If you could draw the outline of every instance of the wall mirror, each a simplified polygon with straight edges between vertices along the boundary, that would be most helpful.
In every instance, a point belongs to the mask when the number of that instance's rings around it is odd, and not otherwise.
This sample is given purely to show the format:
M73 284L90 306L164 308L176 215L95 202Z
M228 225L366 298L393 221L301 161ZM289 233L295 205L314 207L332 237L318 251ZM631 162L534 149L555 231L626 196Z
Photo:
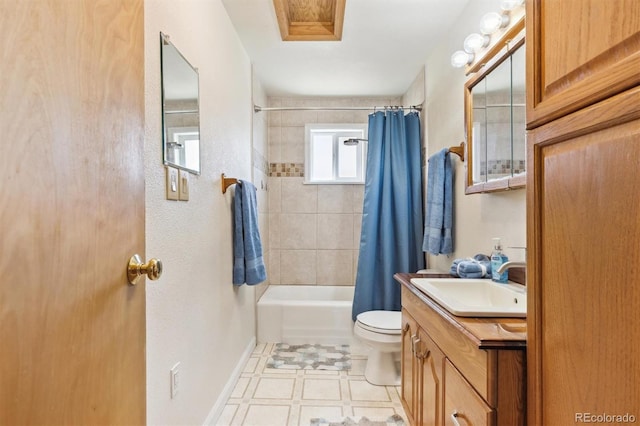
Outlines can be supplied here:
M160 33L161 55L163 138L163 158L164 164L173 166L196 174L200 174L199 88L199 78L197 69L193 67L170 41L168 35Z
M526 180L526 152L525 63L524 30L521 30L516 36L502 43L503 47L494 54L477 73L468 80L465 86L465 119L467 143L467 171L466 194L497 191L524 187Z

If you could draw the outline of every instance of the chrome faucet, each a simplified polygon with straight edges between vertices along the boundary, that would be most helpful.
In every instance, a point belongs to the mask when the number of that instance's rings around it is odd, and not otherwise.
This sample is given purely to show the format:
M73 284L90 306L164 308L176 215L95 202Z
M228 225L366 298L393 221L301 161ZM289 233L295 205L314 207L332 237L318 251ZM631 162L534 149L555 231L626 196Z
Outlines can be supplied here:
M495 271L499 274L503 273L506 270L512 267L522 267L526 268L526 262L522 261L508 261L504 263Z

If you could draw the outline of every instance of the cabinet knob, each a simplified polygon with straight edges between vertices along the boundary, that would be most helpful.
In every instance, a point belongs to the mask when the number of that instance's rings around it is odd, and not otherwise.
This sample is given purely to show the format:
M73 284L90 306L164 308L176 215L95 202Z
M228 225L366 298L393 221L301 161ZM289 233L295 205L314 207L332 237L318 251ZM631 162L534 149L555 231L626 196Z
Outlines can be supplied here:
M450 416L451 420L454 425L455 426L461 426L461 425L458 420L459 413L458 412L454 410Z

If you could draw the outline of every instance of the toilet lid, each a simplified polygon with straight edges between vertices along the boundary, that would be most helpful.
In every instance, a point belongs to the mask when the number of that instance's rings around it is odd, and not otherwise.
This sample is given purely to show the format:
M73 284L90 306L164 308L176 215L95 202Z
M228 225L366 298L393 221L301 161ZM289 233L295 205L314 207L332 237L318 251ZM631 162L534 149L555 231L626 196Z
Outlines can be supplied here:
M375 311L369 311L361 313L357 315L357 320L363 328L375 332L387 334L400 334L401 329L402 317L400 311L389 311L377 310Z

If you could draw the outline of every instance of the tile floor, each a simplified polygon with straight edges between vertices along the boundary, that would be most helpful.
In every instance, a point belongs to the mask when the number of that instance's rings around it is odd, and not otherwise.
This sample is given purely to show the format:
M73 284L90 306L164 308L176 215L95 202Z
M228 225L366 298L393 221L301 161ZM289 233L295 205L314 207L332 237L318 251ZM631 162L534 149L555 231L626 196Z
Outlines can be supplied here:
M375 386L368 383L363 376L366 356L352 353L351 360L352 366L350 370L341 371L289 370L267 368L266 363L274 347L273 343L262 344L257 345L244 370L217 423L220 426L309 426L312 418L323 418L336 421L348 416L354 419L365 416L371 420L384 420L396 413L406 419L399 396L400 386Z

